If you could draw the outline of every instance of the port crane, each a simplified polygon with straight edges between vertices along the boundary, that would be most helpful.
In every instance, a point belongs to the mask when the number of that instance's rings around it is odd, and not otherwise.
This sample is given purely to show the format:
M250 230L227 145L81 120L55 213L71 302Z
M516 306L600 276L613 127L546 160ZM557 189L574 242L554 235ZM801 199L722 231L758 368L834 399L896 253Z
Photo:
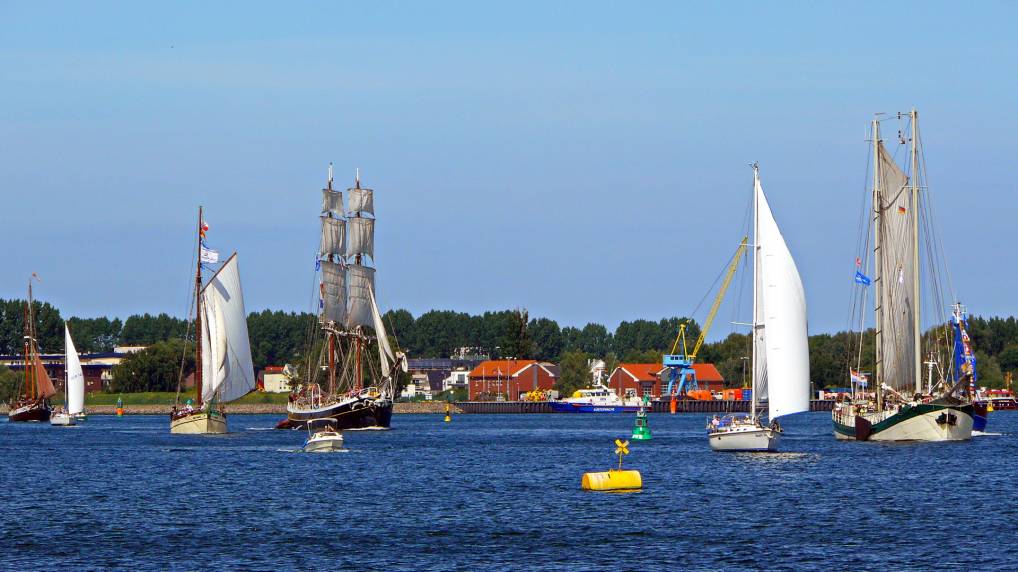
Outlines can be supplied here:
M748 244L748 236L744 236L728 265L726 273L704 323L704 326L695 342L692 351L688 353L685 334L687 323L681 324L677 336L669 354L663 355L663 366L669 369L669 381L666 395L671 395L674 400L675 394L684 395L690 390L699 389L693 364L715 318L725 294L730 284ZM676 353L681 342L682 353Z

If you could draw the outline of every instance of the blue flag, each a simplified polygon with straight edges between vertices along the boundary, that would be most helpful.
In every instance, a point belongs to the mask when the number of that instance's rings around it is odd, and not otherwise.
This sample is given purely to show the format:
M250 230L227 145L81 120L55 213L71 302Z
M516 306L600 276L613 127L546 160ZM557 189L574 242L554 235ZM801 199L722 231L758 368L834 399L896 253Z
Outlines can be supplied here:
M855 283L861 284L867 286L871 284L871 279L863 274L857 270L854 279Z
M316 259L315 270L318 271L319 271L321 266L320 264L320 260Z

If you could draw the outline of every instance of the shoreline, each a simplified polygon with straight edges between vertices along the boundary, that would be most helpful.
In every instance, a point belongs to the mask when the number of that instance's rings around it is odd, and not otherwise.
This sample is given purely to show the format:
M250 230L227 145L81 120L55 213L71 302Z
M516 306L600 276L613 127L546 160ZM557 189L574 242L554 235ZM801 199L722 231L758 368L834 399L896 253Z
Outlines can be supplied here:
M228 404L225 411L229 415L247 415L270 414L286 415L286 404ZM445 402L418 402L410 403L396 402L394 406L393 414L445 414ZM124 415L169 415L172 409L172 404L139 404L139 405L124 405ZM86 415L116 416L116 405L100 405L90 406L86 405ZM7 404L0 404L0 415L6 415L9 409ZM456 414L464 412L454 404L450 410Z

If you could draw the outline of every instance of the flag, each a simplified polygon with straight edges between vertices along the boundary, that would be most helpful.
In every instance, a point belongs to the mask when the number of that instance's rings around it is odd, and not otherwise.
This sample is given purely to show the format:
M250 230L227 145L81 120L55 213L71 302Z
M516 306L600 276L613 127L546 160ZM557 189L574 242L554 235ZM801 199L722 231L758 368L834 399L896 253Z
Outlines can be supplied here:
M854 281L859 284L867 286L871 284L871 279L859 271L857 270L855 274Z
M321 261L317 259L316 258L315 270L316 272L320 270L321 266L320 263Z
M903 206L899 206L898 209L898 214L899 214L903 215L907 213L907 209Z
M861 262L862 262L860 257L856 257L855 262L856 268L861 267Z
M325 286L324 282L320 282L319 285L320 294L319 303L319 309L324 309Z
M857 372L853 370L850 370L851 381L854 383L865 386L868 385L868 376L860 372Z
M206 232L209 230L209 226L206 222L202 221L200 225L200 229L199 232L201 238L204 238L206 236Z
M200 263L219 263L219 255L218 251L208 248L202 245L200 251Z

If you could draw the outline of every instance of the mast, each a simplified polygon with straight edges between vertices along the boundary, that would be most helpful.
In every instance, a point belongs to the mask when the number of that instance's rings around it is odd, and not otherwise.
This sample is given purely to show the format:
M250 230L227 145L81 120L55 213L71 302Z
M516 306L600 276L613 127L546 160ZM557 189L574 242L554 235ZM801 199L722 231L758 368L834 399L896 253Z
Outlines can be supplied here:
M921 393L922 382L921 377L921 338L920 313L921 309L920 288L919 241L919 195L920 191L918 145L918 111L914 108L910 111L911 127L911 168L912 172L911 181L911 195L913 255L912 259L913 269L913 334L914 344L913 351L916 376L915 381L916 393Z
M753 279L754 283L753 290L752 347L752 360L753 366L751 380L751 416L755 419L758 404L757 381L758 362L757 341L759 324L757 323L759 299L758 284L760 276L759 259L760 246L759 241L759 194L757 190L758 180L758 163L754 162L752 166L754 174L754 190L753 209L754 225L753 236L754 270Z
M873 189L872 201L874 228L874 277L873 281L875 285L874 308L875 312L875 354L874 374L877 409L882 411L883 405L882 387L883 379L882 353L883 303L883 297L881 293L882 273L882 249L881 245L882 223L882 198L879 187L880 175L880 157L879 153L880 133L879 119L875 117L872 121L873 171Z
M335 391L336 365L335 331L326 330L328 341L328 363L329 385L329 395L334 395ZM327 191L332 192L333 178L333 166L330 161L328 172L327 185ZM329 258L330 262L332 258L330 254Z
M28 288L28 302L24 311L24 344L25 378L25 393L26 399L31 400L35 398L35 390L33 382L34 372L34 362L30 367L32 344L32 333L31 326L33 321L32 316L32 286L30 277Z
M195 324L196 358L195 379L196 401L199 410L202 406L202 375L203 371L202 362L202 341L203 337L201 316L202 312L201 303L201 245L203 222L203 207L199 206L197 242L198 240L198 257L195 280L195 307L196 311Z

